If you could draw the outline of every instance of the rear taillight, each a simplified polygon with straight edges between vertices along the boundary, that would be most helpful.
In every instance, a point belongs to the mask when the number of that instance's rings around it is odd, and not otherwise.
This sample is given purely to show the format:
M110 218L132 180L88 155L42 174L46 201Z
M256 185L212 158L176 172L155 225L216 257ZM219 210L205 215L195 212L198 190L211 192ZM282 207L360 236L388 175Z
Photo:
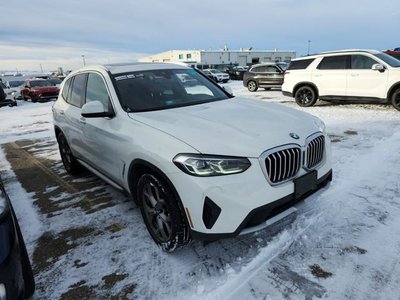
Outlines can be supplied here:
M285 77L286 75L291 73L289 71L285 71L283 74L283 81L284 83Z

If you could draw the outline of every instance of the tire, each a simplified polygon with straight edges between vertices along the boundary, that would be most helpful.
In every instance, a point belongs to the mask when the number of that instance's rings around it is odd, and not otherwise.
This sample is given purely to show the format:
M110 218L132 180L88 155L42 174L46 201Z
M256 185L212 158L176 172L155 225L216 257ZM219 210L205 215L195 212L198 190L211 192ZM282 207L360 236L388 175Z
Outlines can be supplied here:
M139 178L137 186L137 197L144 222L151 236L157 245L161 247L164 252L172 252L188 244L190 240L188 226L185 220L184 213L179 205L179 201L167 183L158 176L150 173L145 173Z
M317 99L317 95L315 91L312 87L308 86L300 86L302 87L298 88L295 94L295 100L298 105L302 107L308 107L312 106L316 103Z
M29 298L34 294L35 290L35 282L33 273L32 268L29 257L21 231L14 211L12 208L12 213L15 221L15 225L18 237L20 250L20 254L22 271L22 275L24 282L24 297L25 299Z
M57 137L57 142L58 140L60 154L64 167L69 174L73 175L77 175L81 173L82 171L82 167L73 155L71 150L65 137L62 132Z
M391 100L391 102L394 108L400 111L400 88L397 88L392 95Z
M252 92L256 92L258 90L258 86L256 82L252 80L250 80L249 82L248 80L247 86L249 91Z

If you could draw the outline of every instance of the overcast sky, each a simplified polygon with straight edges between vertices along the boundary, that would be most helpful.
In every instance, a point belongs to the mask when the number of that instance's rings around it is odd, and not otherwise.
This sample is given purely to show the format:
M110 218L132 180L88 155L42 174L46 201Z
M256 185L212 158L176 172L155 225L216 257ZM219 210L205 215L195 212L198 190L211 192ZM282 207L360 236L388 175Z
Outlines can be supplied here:
M85 55L86 64L132 61L143 55L157 53L172 49L219 49L227 45L229 49L252 47L259 50L295 50L298 56L307 54L308 40L311 40L311 52L352 48L388 49L400 46L399 34L400 22L400 0L377 0L338 0L332 1L310 0L202 0L195 1L185 0L67 0L0 0L1 7L0 28L0 70L40 70L40 63L46 71L62 66L66 69L73 69L82 65L82 55Z

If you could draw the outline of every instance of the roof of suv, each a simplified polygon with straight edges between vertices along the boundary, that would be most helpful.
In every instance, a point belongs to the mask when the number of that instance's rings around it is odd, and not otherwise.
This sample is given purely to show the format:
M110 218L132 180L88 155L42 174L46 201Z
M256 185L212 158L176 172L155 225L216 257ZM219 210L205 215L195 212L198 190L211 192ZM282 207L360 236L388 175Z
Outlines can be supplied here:
M361 52L363 53L378 54L382 52L377 50L359 49L345 49L347 50L343 50L329 51L323 52L302 57L296 58L297 59L292 59L292 61L299 60L314 58L320 57L321 56L333 54L359 53Z
M102 69L108 71L113 74L117 74L131 72L141 71L167 69L186 69L190 68L181 64L165 63L132 62L134 63L121 63L111 64L99 65L95 65L84 67L73 72L74 74L78 72L85 71L90 71L94 69Z

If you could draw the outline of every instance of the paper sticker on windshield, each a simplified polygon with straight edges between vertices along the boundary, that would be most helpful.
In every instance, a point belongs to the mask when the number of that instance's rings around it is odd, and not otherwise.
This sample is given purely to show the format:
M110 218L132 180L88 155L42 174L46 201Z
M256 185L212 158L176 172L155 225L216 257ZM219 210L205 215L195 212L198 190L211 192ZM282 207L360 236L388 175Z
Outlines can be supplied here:
M140 78L144 77L144 74L126 74L128 75L124 75L115 77L115 80L119 81L129 79Z

